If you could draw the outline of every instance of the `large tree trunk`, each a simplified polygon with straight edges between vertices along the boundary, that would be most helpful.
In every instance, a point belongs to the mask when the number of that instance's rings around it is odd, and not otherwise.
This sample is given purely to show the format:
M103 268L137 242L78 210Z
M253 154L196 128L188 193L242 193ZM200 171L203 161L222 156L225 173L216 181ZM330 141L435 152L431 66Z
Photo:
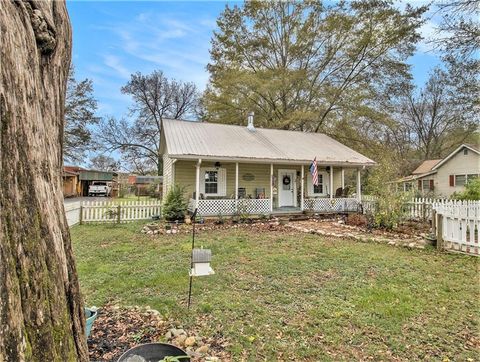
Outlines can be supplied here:
M1 117L0 176L0 215L0 361L87 361L88 357L84 327L83 304L81 299L69 232L64 214L61 181L64 104L71 49L71 29L64 1L18 0L3 0L0 4L1 48L0 113Z

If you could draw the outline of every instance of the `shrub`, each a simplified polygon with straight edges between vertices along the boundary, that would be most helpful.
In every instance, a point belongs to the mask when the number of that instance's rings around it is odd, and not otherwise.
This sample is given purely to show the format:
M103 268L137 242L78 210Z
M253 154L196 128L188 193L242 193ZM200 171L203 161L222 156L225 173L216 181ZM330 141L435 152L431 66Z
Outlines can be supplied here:
M167 221L184 221L187 208L187 204L184 197L184 188L177 185L173 185L168 192L165 198L162 209L162 213L164 217Z
M407 192L397 192L395 185L391 182L398 178L396 166L395 162L386 159L380 163L379 167L375 168L369 175L366 189L369 194L376 197L376 206L372 216L374 225L381 228L392 229L398 226L405 216L405 207L406 203L413 195Z
M451 197L452 199L463 200L480 200L480 178L475 178L475 179L468 181L465 187L465 190L461 192L455 192Z

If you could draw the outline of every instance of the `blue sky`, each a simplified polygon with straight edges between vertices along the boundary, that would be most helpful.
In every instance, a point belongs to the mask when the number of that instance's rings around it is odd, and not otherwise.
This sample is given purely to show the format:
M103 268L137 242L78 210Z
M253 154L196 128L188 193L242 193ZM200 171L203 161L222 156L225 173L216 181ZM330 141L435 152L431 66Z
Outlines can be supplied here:
M168 77L195 82L202 91L208 80L206 66L209 60L209 51L211 35L216 26L216 19L225 7L226 2L220 1L203 2L127 1L75 1L69 0L67 4L73 28L73 55L72 60L75 65L77 79L89 78L93 80L96 98L99 102L99 116L112 115L118 117L127 115L130 98L120 92L120 88L128 81L130 74L137 71L148 73L156 69L162 70ZM430 70L439 62L434 53L427 51L425 45L420 45L420 51L409 60L413 67L413 74L418 85L424 82ZM423 35L432 35L435 24L430 20L422 29Z

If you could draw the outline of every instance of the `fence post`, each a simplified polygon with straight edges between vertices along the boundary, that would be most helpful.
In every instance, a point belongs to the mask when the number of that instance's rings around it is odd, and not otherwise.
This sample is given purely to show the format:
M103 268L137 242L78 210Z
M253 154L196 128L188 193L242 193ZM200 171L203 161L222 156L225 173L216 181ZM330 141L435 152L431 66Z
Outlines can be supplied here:
M79 208L80 212L79 219L79 224L82 225L83 223L83 205L80 205L80 210Z
M437 213L437 228L436 226L437 234L437 249L439 250L443 250L444 247L443 242L443 215L439 213Z
M121 205L119 204L117 208L117 223L120 223L121 219Z
M432 235L436 235L437 225L437 218L436 220L437 215L436 211L432 206L431 215L431 219Z

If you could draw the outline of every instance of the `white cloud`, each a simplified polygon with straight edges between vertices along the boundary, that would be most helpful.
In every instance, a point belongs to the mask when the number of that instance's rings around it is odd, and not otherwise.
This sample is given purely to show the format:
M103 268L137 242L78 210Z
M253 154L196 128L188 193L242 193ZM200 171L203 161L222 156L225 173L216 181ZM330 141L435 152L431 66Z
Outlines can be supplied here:
M104 64L109 67L113 69L121 78L129 79L131 74L131 72L125 67L121 64L120 58L114 55L108 54L109 55L104 55Z

